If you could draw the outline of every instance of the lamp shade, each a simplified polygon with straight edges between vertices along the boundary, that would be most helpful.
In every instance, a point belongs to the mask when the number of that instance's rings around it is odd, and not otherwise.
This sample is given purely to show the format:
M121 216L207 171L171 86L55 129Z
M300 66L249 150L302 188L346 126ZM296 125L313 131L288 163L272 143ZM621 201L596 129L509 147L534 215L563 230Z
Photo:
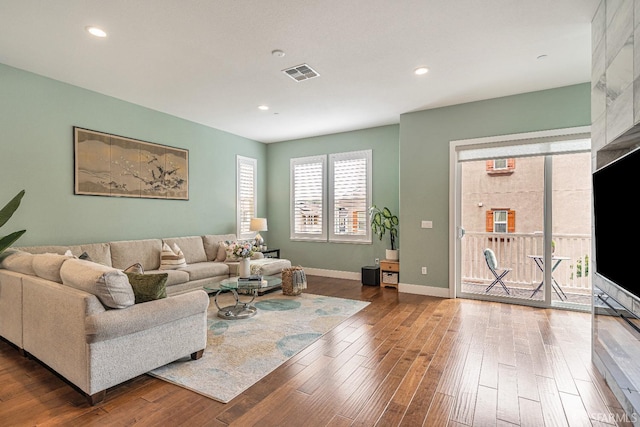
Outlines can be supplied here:
M268 231L267 220L266 218L252 218L250 222L250 231Z

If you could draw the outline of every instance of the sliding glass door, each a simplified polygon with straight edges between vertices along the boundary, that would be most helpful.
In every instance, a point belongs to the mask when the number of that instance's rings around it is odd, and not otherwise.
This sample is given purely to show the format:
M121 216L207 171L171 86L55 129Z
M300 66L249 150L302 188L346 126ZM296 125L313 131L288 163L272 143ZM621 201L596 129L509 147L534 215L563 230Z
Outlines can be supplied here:
M591 242L590 141L584 131L577 134L546 137L517 135L499 143L480 140L452 143L452 166L453 236L454 242L452 254L455 292L458 297L494 300L541 306L555 305L586 310L590 307L590 278L589 265Z

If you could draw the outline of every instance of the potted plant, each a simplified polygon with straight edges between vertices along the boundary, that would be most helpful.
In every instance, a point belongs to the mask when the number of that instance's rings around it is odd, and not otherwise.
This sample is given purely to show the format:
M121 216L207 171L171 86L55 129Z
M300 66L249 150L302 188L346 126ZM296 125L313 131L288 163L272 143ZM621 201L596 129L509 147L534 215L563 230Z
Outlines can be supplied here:
M0 227L2 227L11 217L15 211L16 211L25 192L23 189L20 193L19 193L9 202L0 210ZM0 239L0 254L6 250L9 247L24 234L27 230L20 230L22 231L17 231L10 234L1 238Z
M398 233L398 229L399 221L397 216L392 214L389 208L385 207L381 210L374 205L369 210L372 230L379 238L381 240L388 230L389 233L391 249L386 249L386 259L391 260L399 260L399 251L396 246L396 240Z

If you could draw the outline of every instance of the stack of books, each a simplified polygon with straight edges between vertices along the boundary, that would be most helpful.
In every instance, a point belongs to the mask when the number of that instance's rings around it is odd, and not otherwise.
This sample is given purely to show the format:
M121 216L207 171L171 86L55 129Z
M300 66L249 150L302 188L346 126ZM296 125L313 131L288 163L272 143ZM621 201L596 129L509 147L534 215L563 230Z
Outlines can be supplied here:
M247 278L238 278L238 285L239 287L245 285L255 286L259 285L259 287L266 287L268 283L267 280L264 280L262 275L252 275Z

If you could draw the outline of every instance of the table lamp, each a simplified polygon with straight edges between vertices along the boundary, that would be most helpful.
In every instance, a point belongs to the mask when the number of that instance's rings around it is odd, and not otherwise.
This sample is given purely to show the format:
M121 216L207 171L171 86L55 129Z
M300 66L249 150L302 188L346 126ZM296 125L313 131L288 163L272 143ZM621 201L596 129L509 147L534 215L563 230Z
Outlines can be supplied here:
M259 233L261 231L268 231L267 220L266 218L252 218L250 222L250 231L256 231L258 232L255 237L255 245L261 249L264 243L264 239L262 237Z

